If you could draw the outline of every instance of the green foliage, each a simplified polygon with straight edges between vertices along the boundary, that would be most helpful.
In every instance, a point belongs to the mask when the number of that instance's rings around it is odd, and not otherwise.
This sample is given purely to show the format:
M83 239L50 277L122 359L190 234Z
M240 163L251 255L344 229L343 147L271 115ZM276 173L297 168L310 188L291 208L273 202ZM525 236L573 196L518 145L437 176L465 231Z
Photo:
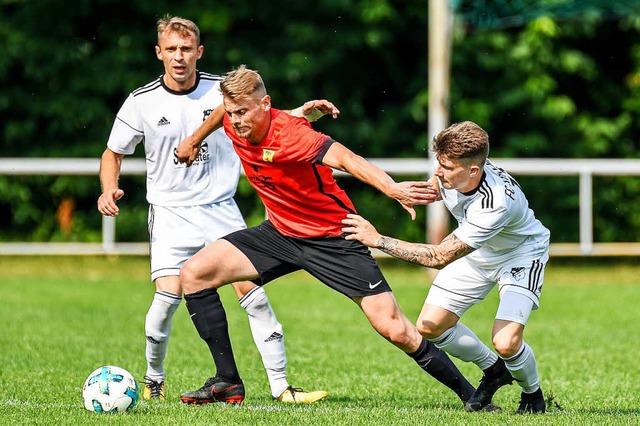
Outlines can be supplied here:
M188 17L200 25L205 51L198 68L220 74L243 63L262 72L276 107L289 108L309 99L328 98L343 112L338 120L323 119L313 125L365 157L427 157L428 5L427 0L322 0L312 3L272 0L267 8L248 1L204 2L197 0L179 2L138 0L79 0L70 5L60 0L0 1L0 86L0 145L3 157L100 157L115 115L128 93L150 81L163 71L154 54L156 20L166 13ZM492 157L638 158L640 126L640 15L630 2L508 1L483 2L458 0L450 3L456 8L451 72L450 121L474 120L487 129L492 139ZM99 229L95 201L100 193L97 181L75 185L76 178L0 178L0 240L94 240ZM640 195L634 178L624 178L608 189L607 201L624 213L614 228L598 226L596 239L625 241L631 228L637 234L640 215L633 206ZM392 221L379 206L381 196L354 188L351 192L360 212L382 224L381 231L405 238L422 236L423 230L391 206ZM121 203L129 216L119 218L118 238L129 242L146 234L144 187L132 187ZM566 208L556 202L551 211L547 202L534 204L558 241L573 241L575 220L554 213ZM73 199L78 207L72 235L62 235L52 214L65 196ZM240 185L238 199L250 225L263 219L263 208L245 183ZM545 197L573 203L576 194L566 181L545 183Z
M519 27L479 30L467 27L457 27L452 66L451 121L472 120L484 127L491 136L491 153L492 157L623 158L637 158L640 145L637 135L640 130L640 105L638 101L640 27L633 15L614 21L599 19L566 20L544 14ZM523 186L537 214L551 230L553 241L577 241L577 184L573 185L565 178L557 178L530 187ZM633 241L640 215L633 206L639 195L636 177L616 179L617 185L607 186L606 202L613 203L608 207L600 203L601 187L594 188L594 210L597 217L609 208L628 213L628 217L617 212L615 221L598 221L595 228L595 239L601 241Z

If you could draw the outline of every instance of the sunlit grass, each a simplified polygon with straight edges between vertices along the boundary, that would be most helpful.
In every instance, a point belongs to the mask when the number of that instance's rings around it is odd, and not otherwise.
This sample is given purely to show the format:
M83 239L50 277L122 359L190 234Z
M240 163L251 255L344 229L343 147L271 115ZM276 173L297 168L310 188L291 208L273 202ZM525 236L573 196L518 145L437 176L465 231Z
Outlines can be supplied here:
M176 314L167 361L167 400L163 403L141 401L131 413L114 416L97 415L83 409L80 390L87 374L101 365L114 364L130 370L139 381L144 374L144 318L155 287L149 281L148 259L141 257L0 257L0 424L122 424L187 425L210 424L283 425L287 424L420 425L549 424L553 425L636 424L640 421L640 372L637 365L640 335L637 331L640 267L628 264L551 264L547 270L541 309L533 314L524 336L536 352L543 389L557 396L545 416L521 418L511 414L517 406L520 391L515 385L501 389L494 400L505 410L499 414L466 414L455 395L420 370L411 359L376 335L355 304L303 273L295 273L265 287L285 331L290 383L298 387L328 390L329 399L313 406L285 406L272 400L261 361L250 335L246 315L238 304L230 287L221 290L228 317L236 357L248 394L243 406L183 406L178 399L179 393L199 387L214 371L210 354L193 327L183 305ZM431 280L424 269L390 261L381 265L406 315L415 320ZM498 298L494 291L485 302L469 311L463 320L487 342ZM455 362L475 385L481 375L476 366Z

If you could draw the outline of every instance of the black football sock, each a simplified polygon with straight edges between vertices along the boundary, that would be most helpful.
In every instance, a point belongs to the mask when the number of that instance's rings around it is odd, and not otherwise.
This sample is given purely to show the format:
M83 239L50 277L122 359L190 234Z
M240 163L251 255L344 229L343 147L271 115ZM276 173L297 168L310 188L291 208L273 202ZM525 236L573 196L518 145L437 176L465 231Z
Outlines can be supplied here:
M423 338L419 347L415 352L407 354L414 359L421 368L437 380L455 392L460 398L464 402L471 398L475 389L466 379L451 360L446 353L435 346L434 344Z
M200 336L208 345L217 369L217 375L222 377L233 383L237 383L241 382L240 376L234 358L228 330L228 325L225 311L220 299L220 297L216 289L206 289L199 292L190 294L185 294L184 298L193 323L197 330Z

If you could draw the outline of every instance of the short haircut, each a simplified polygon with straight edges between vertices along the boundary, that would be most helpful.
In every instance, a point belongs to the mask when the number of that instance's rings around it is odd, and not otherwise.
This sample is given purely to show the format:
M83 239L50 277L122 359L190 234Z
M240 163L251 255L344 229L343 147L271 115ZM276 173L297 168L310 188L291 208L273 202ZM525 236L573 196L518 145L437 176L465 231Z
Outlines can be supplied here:
M267 94L266 88L260 75L257 71L249 69L244 65L227 73L225 79L221 82L220 89L223 95L233 100L240 100L248 98L253 98L260 99Z
M181 17L176 17L166 14L157 21L157 25L158 41L164 32L174 32L179 34L184 37L189 37L193 35L195 36L198 44L200 44L200 31L196 24L192 21Z
M489 137L486 131L482 129L479 125L470 121L465 121L453 124L446 129L442 131L434 137L432 148L435 155L438 160L443 156L450 160L462 162L466 164L472 161L476 161L482 167L489 154Z

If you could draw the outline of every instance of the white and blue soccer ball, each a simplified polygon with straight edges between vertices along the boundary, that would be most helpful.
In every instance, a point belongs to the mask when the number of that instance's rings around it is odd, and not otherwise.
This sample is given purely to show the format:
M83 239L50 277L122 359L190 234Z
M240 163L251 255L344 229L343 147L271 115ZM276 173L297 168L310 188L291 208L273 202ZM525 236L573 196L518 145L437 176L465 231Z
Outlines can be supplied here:
M116 413L125 412L134 408L138 400L138 384L132 375L126 370L120 367L114 366L103 366L93 371L87 378L84 384L82 393L85 407L87 410L101 413Z

